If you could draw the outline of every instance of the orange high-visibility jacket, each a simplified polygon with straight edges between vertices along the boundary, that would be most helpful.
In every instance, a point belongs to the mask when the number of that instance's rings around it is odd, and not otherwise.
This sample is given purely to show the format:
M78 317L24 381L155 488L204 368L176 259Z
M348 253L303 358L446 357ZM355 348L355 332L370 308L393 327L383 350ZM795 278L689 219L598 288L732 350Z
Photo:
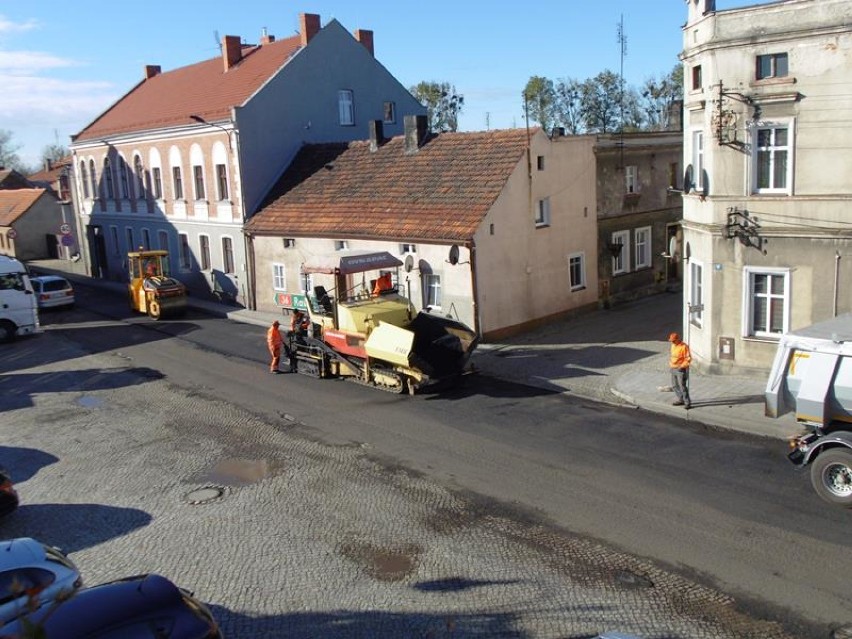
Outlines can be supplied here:
M691 355L690 350L687 344L683 342L676 343L672 343L670 354L670 367L674 369L684 369L689 367L691 362Z
M280 347L282 343L282 337L279 328L275 326L270 326L267 332L267 341L268 347L271 351L275 349Z

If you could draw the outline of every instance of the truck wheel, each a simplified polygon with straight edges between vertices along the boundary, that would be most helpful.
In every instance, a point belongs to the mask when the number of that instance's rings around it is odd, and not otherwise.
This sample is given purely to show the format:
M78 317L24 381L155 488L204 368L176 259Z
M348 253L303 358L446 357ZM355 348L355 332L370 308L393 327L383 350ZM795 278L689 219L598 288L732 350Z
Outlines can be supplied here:
M0 321L0 343L5 343L12 342L16 335L16 329L15 325L8 321Z
M159 302L155 299L151 299L148 304L148 313L151 318L158 321L161 317L161 308Z
M830 503L846 507L852 507L852 450L842 448L828 450L819 454L811 464L811 482L818 495L824 500Z

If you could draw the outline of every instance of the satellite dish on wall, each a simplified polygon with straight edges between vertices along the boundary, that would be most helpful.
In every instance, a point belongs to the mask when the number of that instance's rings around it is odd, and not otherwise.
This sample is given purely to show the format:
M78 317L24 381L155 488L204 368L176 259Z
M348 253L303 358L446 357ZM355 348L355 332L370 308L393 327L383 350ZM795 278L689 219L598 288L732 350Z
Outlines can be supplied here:
M409 273L413 270L414 262L413 256L409 254L410 255L406 255L404 262L404 268L405 272Z
M455 265L459 262L459 247L456 245L452 245L450 249L449 254L448 260L450 264Z

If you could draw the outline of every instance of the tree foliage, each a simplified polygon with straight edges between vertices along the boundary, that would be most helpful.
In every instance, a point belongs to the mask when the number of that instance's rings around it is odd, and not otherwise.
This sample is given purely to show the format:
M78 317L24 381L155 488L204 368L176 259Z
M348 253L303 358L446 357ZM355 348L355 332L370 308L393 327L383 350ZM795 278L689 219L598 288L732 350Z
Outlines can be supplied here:
M455 86L447 82L423 81L408 90L419 102L427 108L427 113L429 129L434 132L454 132L458 130L458 116L462 113L464 102L464 96L457 93Z
M9 169L18 169L22 167L22 163L20 158L16 152L22 147L13 143L13 135L11 131L0 129L0 166Z
M550 130L554 119L554 113L555 91L553 81L540 76L532 76L527 83L522 94L524 110L529 119L537 123L546 131Z
M638 89L626 85L619 75L609 70L605 70L594 77L581 81L573 78L561 79L554 83L545 77L531 76L523 92L530 119L538 123L546 130L556 127L562 127L570 134L593 133L615 133L621 131L666 130L671 124L672 106L683 97L682 67L677 64L670 73L659 78L650 78Z
M58 143L54 143L45 146L42 151L42 160L50 160L55 162L64 158L71 154L68 148Z
M641 108L649 129L654 130L666 130L671 124L672 108L675 102L683 99L683 66L677 64L670 73L658 79L653 76L647 79L641 90Z

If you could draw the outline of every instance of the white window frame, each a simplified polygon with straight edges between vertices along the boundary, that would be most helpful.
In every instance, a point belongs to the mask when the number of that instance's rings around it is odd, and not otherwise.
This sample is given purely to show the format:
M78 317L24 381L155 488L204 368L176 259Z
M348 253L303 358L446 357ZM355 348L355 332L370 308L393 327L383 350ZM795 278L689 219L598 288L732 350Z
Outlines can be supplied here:
M134 180L133 184L136 191L135 196L136 200L142 200L145 196L145 170L141 155L139 153L135 153L133 157L134 166L133 168Z
M118 230L118 227L115 225L110 225L109 228L110 232L110 236L113 246L114 251L114 255L121 255L121 248Z
M150 236L150 232L148 228L143 228L141 232L142 236L142 245L146 251L151 249Z
M223 235L220 242L222 253L222 269L225 274L234 274L236 267L234 253L234 242L232 237L227 235Z
M185 233L179 233L178 236L179 264L180 271L190 271L192 267L191 250L189 243L189 236Z
M539 198L536 202L535 217L535 226L538 228L550 226L551 218L550 201L549 197Z
M585 256L584 252L577 252L568 255L569 273L569 285L572 292L586 289L586 279ZM579 281L575 282L574 279L574 270L575 264L578 270L578 277Z
M426 273L422 275L423 296L424 308L429 307L433 309L441 309L442 299L441 275L431 273Z
M351 89L338 90L339 124L342 126L355 126L354 107L354 94Z
M776 339L789 331L791 302L790 292L791 288L791 276L792 272L790 268L774 267L747 267L743 268L743 309L742 326L743 336L768 339ZM782 297L783 301L782 320L782 331L778 333L756 329L753 323L755 294L753 290L754 278L758 275L766 275L778 277L783 277L784 290L781 295L771 293L771 285L766 295L769 301ZM767 303L767 310L769 322L771 326L771 304Z
M759 81L768 79L786 77L789 73L789 56L787 52L778 52L780 53L760 54L755 57L755 79ZM761 59L768 60L770 69L767 75L761 75ZM783 56L785 69L783 73L779 74L778 69L778 62Z
M348 240L335 240L334 243L336 252L337 251L349 250L349 244Z
M627 194L639 193L638 172L638 166L634 165L625 166L625 189Z
M199 246L199 262L200 270L204 271L208 271L212 269L211 251L210 244L210 237L206 234L199 234L198 238Z
M125 159L122 155L118 155L119 171L120 200L130 200L130 186L128 172L128 165Z
M636 263L635 266L636 270L643 268L648 268L652 266L652 227L648 226L638 228L634 230L634 251Z
M396 105L394 101L384 101L383 106L383 124L396 124Z
M619 256L612 258L612 270L613 276L630 272L630 232L626 230L611 233L611 244L621 244L622 248Z
M704 165L705 161L704 154L704 130L694 130L692 133L692 155L693 177L693 190L702 191L704 187L703 183Z
M169 251L169 235L168 231L160 230L158 233L158 241L159 249Z
M135 241L133 230L133 227L127 226L129 227L125 227L125 238L127 245L127 252L130 252L136 250Z
M401 243L400 246L400 254L402 255L413 254L417 252L417 248L416 244L410 243Z
M286 280L286 266L282 263L273 262L272 267L273 289L277 291L287 291Z
M688 316L689 322L700 329L703 325L703 310L698 310L692 311L692 307L701 307L704 303L704 284L703 279L704 269L702 262L694 260L689 260L689 271Z
M752 163L752 169L751 174L753 187L752 192L756 194L780 194L793 195L793 154L795 134L794 119L781 119L771 121L761 122L753 126L751 131L752 149L751 159ZM760 155L764 151L770 153L769 162L769 175L771 182L770 186L764 187L759 186ZM786 153L786 169L784 173L785 184L782 188L775 185L775 170L776 155L782 152ZM762 130L771 130L773 144L768 147L758 147L758 138ZM775 145L776 130L786 129L787 135L787 143L782 146Z

